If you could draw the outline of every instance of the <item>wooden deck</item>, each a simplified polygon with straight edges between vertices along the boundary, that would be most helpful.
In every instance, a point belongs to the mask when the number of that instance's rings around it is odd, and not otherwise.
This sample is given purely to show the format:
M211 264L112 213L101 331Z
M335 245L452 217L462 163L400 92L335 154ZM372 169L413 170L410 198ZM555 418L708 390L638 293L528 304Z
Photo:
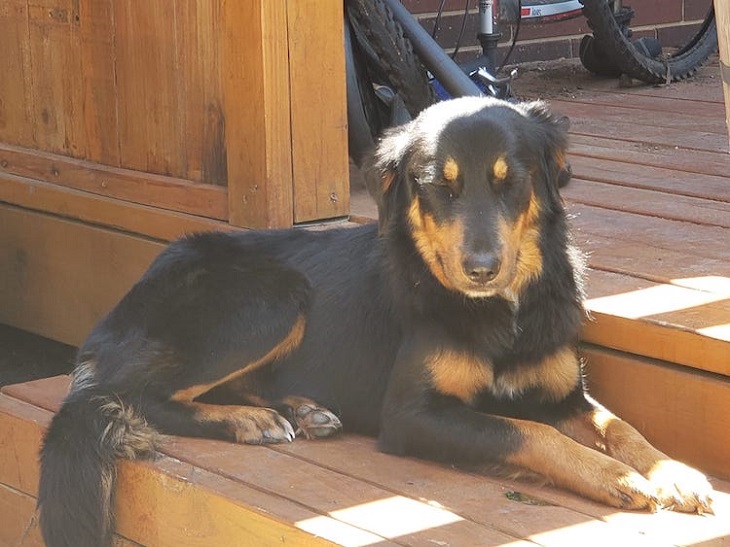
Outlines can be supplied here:
M576 176L564 192L579 245L591 254L587 301L594 317L584 331L589 383L596 396L634 424L666 452L697 465L717 477L716 515L703 517L663 512L652 514L620 512L552 488L465 473L426 462L379 454L370 439L353 436L324 441L299 441L285 446L251 447L203 440L167 438L156 462L122 462L118 503L120 545L453 545L542 545L547 546L730 545L730 358L730 159L717 64L704 69L697 80L665 87L618 88L615 81L594 81L580 73L534 72L515 86L523 95L549 97L554 109L572 117L570 161ZM33 514L37 484L37 452L42 434L65 391L68 379L60 377L4 388L0 398L0 545L41 545ZM366 196L355 194L352 199L354 218L373 218L374 208Z
M166 438L156 462L121 462L117 505L119 544L228 546L301 545L448 545L457 547L470 545L549 546L610 546L727 545L730 540L730 482L716 480L715 516L686 515L669 512L651 514L616 511L555 489L470 474L422 461L377 453L372 439L349 435L342 438L318 441L299 440L291 444L260 447L197 439ZM0 397L0 540L0 545L42 545L33 516L37 481L36 455L42 434L65 393L68 381L65 376L6 387Z

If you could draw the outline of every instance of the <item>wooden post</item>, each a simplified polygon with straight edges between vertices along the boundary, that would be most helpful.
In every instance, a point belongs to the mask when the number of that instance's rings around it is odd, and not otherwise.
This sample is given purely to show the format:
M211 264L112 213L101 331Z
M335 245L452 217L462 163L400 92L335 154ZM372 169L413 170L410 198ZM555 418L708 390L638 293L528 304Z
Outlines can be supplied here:
M289 45L294 208L294 222L304 222L343 216L349 214L349 167L347 145L347 121L344 48L343 41L343 2L339 0L297 0L288 4L288 41Z
M228 183L229 222L234 225L255 228L286 227L293 224L292 182L291 115L290 110L287 11L287 0L223 0L222 68Z
M730 0L714 0L714 4L718 38L720 55L720 65L724 91L726 118L726 123L730 143Z

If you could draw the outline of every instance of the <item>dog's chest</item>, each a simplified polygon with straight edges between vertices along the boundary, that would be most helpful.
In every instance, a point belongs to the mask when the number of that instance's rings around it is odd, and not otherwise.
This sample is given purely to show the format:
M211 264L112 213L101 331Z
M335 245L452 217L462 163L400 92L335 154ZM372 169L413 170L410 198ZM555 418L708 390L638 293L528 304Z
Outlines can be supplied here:
M491 362L466 351L448 350L441 349L430 354L426 361L426 366L432 386L439 393L456 397L466 403L472 403L478 395L486 393L500 400L512 400L529 391L538 391L544 399L557 401L568 395L580 380L580 366L574 350L568 346L557 351L534 363L516 364L496 372Z

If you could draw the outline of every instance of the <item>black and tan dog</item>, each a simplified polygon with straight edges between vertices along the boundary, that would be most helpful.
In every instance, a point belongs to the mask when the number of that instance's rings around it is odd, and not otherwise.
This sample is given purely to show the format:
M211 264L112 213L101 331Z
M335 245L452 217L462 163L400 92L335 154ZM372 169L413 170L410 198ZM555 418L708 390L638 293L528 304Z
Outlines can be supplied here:
M114 525L111 510L115 458L132 458L152 452L154 433L207 437L254 444L292 441L298 432L309 437L326 436L344 429L378 436L381 450L469 466L494 463L529 470L582 495L617 507L652 510L662 506L699 513L711 511L711 486L700 473L667 457L586 395L576 346L582 319L580 258L571 245L557 183L564 164L567 121L552 116L541 103L514 104L471 97L438 104L383 138L373 161L380 212L379 224L320 231L291 230L256 233L207 233L186 238L171 245L109 315L99 323L80 350L72 390L49 428L43 449L39 503L43 533L49 546L108 545Z

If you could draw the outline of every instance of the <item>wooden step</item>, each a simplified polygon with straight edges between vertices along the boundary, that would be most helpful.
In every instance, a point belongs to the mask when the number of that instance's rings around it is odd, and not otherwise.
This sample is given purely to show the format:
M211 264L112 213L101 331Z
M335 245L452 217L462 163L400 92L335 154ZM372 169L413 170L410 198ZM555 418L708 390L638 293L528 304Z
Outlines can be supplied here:
M298 440L292 444L254 447L200 439L166 438L154 462L120 462L117 504L119 541L147 545L388 545L584 545L722 545L730 539L730 482L713 480L718 492L715 505L716 515L703 517L665 512L654 514L616 511L553 488L466 473L427 462L378 453L372 439L347 434L341 438L321 441ZM0 545L42 545L33 512L38 478L37 455L42 435L67 389L68 377L59 377L5 387L0 395ZM597 375L601 363L597 364L591 375Z

